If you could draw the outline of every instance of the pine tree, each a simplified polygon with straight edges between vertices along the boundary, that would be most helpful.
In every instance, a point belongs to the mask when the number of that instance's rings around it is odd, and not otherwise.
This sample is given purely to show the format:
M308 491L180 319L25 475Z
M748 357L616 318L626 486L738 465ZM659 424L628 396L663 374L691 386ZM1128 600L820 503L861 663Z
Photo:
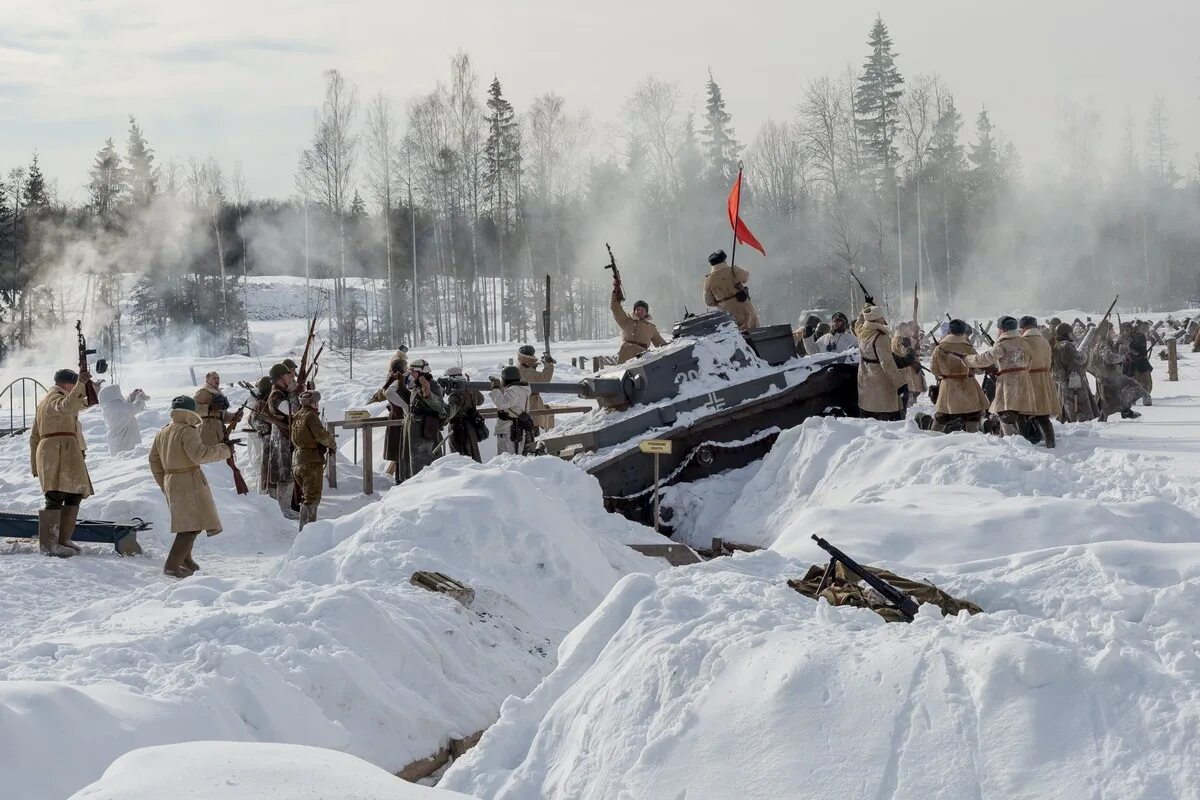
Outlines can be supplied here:
M36 213L43 211L49 207L50 203L43 174L40 168L38 155L35 151L24 186L25 205L29 212Z
M865 165L876 169L881 179L889 186L894 181L898 154L895 144L899 119L898 103L902 93L903 80L895 65L896 54L892 48L893 44L886 26L881 17L877 17L868 41L871 51L864 64L854 102L855 124L860 135Z
M721 89L714 79L710 70L706 88L707 94L705 118L705 126L703 130L705 169L704 179L708 183L718 186L730 185L737 174L737 164L741 150L741 145L735 138L730 115L725 109L725 103Z
M92 168L89 172L90 180L88 187L91 198L92 211L106 224L115 222L124 198L126 187L126 171L116 150L113 139L109 137L103 147L97 154Z
M1000 181L1000 152L994 136L994 127L985 106L976 119L977 141L971 145L967 158L970 164L968 185L970 189L972 204L978 208L989 207L996 197Z
M349 216L351 220L357 223L365 219L367 215L365 202L356 188L350 204L349 211Z
M149 205L157 192L159 176L159 171L154 162L155 157L133 115L129 117L130 126L126 151L128 166L126 176L131 205L138 208L143 208Z
M520 133L513 108L503 96L501 84L495 77L488 90L487 108L489 112L485 117L488 133L485 149L485 159L483 183L492 217L499 230L507 231L510 212L514 205L512 185L520 165Z

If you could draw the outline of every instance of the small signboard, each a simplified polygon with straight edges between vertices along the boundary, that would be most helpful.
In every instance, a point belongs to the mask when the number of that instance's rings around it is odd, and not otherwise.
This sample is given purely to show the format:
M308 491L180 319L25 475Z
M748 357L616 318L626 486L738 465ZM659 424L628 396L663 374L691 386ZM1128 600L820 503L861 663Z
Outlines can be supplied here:
M363 409L350 409L346 411L344 416L345 420L352 421L362 420L370 418L371 414L369 410Z
M639 443L639 448L642 453L651 454L670 454L672 451L672 444L671 440L653 439L645 440Z

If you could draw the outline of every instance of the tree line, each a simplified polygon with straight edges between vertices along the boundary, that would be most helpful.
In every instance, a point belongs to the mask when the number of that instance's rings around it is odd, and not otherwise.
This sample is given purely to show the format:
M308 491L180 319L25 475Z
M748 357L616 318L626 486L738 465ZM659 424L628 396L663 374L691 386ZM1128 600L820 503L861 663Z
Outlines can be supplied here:
M664 322L698 307L707 253L729 243L724 197L744 161L743 213L770 255L753 263L752 291L763 319L781 323L810 308L849 308L858 302L852 269L894 314L909 315L914 290L928 309L964 311L1007 297L1034 309L1104 305L1113 286L1142 307L1168 306L1200 296L1200 159L1186 179L1177 167L1166 104L1156 98L1144 122L1123 121L1114 158L1101 155L1102 115L1090 102L1064 101L1053 127L1058 156L1049 172L1031 176L986 107L961 111L947 82L935 75L902 75L899 55L882 18L875 18L860 69L807 78L781 117L766 120L747 145L740 142L720 84L707 74L702 109L689 108L683 86L650 76L633 88L617 120L599 126L553 91L515 109L497 76L484 82L467 53L453 56L446 81L397 108L384 91L362 103L358 88L337 70L327 71L309 145L299 155L292 197L253 198L237 163L228 174L213 158L161 163L133 117L121 147L111 138L99 149L89 175L87 202L74 205L57 201L37 157L0 180L0 350L26 346L37 328L72 313L50 279L64 272L82 284L108 350L142 341L161 348L199 328L212 352L244 352L249 344L244 295L249 276L283 274L312 279L310 310L327 317L332 347L390 347L402 342L453 345L539 338L544 275L552 275L555 337L586 338L612 335L603 243L612 242L633 296L646 298Z

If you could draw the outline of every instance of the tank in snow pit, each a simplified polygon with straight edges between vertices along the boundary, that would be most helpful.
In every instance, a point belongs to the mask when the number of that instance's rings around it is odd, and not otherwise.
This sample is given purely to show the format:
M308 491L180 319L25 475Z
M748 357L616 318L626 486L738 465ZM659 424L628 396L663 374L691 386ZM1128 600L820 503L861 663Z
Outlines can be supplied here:
M816 415L857 415L857 351L797 358L790 325L771 326L740 334L730 314L718 311L687 319L675 325L673 341L621 365L604 370L575 387L578 395L597 400L600 408L547 431L538 441L544 452L569 459L599 479L607 508L637 521L652 522L654 458L639 451L639 442L650 438L671 440L672 454L660 456L661 485L685 483L760 460L769 450L780 432ZM533 389L547 393L572 391L565 384L542 385Z

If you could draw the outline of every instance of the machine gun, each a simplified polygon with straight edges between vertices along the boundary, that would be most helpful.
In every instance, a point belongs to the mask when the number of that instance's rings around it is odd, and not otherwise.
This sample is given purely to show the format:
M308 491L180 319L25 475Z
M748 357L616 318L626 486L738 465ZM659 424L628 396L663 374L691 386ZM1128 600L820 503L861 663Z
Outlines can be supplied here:
M249 489L239 467L237 466L233 448L239 442L230 438L231 434L240 420L249 402L247 399L234 415L229 424L223 428L223 443L230 445L230 456L226 461L233 473L235 487L237 495L244 495L249 493Z
M82 331L82 325L81 320L77 320L76 325L80 373L91 372L88 365L88 356L96 354L96 349L89 349ZM90 377L85 384L86 401L88 406L94 406L99 403L96 386ZM104 374L107 370L107 363L103 358L96 361L96 374Z
M913 621L920 607L910 596L892 586L870 572L840 550L814 533L811 539L830 555L830 561L817 591L818 596L827 587L835 572L836 565L840 563L849 571L865 582L880 595L908 621Z
M614 293L620 302L624 302L626 298L623 289L620 273L616 263L610 245L606 243L606 247L610 259L609 264L605 265L604 268L612 271L614 283Z

